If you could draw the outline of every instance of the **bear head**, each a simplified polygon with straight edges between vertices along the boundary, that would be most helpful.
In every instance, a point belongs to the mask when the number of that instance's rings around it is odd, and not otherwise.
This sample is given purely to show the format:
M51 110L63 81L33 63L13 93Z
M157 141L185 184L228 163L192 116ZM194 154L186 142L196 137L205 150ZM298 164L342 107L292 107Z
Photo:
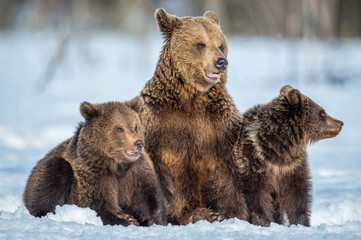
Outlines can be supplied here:
M294 121L299 127L303 128L303 132L306 136L306 140L310 142L315 142L324 139L328 138L332 138L338 135L342 128L343 122L332 117L320 106L312 100L306 96L302 94L299 90L295 89L288 85L285 86L280 89L280 97L284 102L287 110L286 112L290 113L289 117L290 117L289 121Z
M187 17L179 18L173 15L168 14L164 9L156 9L155 16L159 29L163 34L165 38L165 46L168 47L169 55L177 71L184 82L189 84L201 92L207 92L213 86L226 77L221 77L225 72L228 64L227 57L228 48L226 39L221 30L218 19L215 13L208 11L201 17Z
M81 114L86 120L82 128L79 139L83 141L83 146L89 151L98 153L115 160L117 163L128 162L134 162L139 158L144 145L140 121L136 113L124 104L119 102L111 102L100 104L92 104L88 102L83 102L80 107Z

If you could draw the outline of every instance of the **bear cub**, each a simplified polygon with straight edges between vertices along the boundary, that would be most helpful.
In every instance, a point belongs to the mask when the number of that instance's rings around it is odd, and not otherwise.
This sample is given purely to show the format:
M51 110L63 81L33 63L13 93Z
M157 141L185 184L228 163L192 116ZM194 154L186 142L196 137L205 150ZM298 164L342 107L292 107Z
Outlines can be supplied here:
M163 193L152 162L143 148L144 145L140 121L136 113L124 104L117 102L110 102L102 104L91 104L87 102L83 102L80 107L81 115L86 119L79 126L73 137L60 144L35 166L28 180L24 195L25 205L31 214L38 217L43 216L50 212L54 212L56 205L74 204L80 207L88 207L94 210L102 220L104 225L120 225L127 226L131 224L145 226L156 224L167 225Z
M324 109L296 89L286 85L280 91L280 95L268 104L256 106L243 114L243 129L235 149L239 169L241 173L241 180L250 214L249 221L254 224L265 226L269 226L271 222L285 224L284 215L287 215L289 224L301 224L305 226L310 226L311 185L306 153L306 148L309 143L328 138L334 138L341 130L344 123L326 114Z

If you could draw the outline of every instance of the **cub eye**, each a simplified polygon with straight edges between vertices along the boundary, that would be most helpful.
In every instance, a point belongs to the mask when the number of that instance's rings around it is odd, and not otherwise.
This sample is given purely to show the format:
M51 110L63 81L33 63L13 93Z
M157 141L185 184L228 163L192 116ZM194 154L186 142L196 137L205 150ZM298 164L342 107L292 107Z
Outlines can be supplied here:
M137 134L138 132L138 130L137 125L134 130Z
M206 47L207 46L203 43L198 43L197 46L198 49L202 49Z
M326 118L326 114L324 110L321 110L319 113L320 116L322 120L325 120Z
M117 132L123 132L125 130L122 128L118 127L117 130Z

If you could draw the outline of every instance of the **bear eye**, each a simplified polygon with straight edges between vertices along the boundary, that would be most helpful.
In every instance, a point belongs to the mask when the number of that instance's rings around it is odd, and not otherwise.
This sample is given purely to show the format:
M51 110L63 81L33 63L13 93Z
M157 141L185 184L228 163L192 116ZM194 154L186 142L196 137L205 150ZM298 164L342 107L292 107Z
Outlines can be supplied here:
M319 113L321 119L324 120L326 119L326 114L324 110L321 110Z
M223 44L219 46L219 48L223 54L224 50L224 45Z
M136 125L135 127L134 130L137 134L138 133L138 129Z
M122 128L118 127L117 130L117 132L123 132L125 130Z
M206 47L207 46L203 43L198 43L197 46L198 49L200 50Z

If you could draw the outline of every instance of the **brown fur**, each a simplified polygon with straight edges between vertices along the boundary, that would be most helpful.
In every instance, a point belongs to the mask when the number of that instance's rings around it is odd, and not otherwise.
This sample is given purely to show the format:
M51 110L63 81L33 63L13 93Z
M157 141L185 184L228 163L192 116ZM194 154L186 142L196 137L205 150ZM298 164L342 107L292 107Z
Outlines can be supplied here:
M225 87L226 81L226 72L217 68L214 63L220 58L227 58L227 42L220 29L217 16L213 12L208 12L202 17L188 17L180 18L168 14L162 9L158 9L155 15L159 28L165 37L165 42L153 78L146 84L139 97L132 101L131 105L138 110L145 134L146 148L161 179L161 183L166 197L168 217L168 221L176 221L177 215L181 218L199 208L208 208L213 211L221 213L226 218L237 217L241 219L247 219L247 209L235 171L236 167L232 152L233 146L239 134L241 118ZM205 76L205 72L221 73L220 81L213 81Z
M24 202L26 207L32 215L39 217L44 216L50 212L55 213L55 207L58 205L62 206L68 201L71 186L74 178L72 169L69 163L62 158L61 156L65 149L69 141L65 141L50 152L41 160L37 164L32 170L24 193Z
M301 224L309 227L309 219L311 199L311 185L306 153L307 143L327 138L335 137L341 130L343 123L329 116L320 106L297 90L285 85L280 91L280 95L268 104L256 106L243 114L243 129L234 152L238 156L237 163L242 176L242 182L250 213L250 222L258 225L267 226L272 222L284 224L284 213L286 213L290 224Z
M130 224L148 226L154 223L165 225L166 221L164 198L153 164L146 153L142 149L143 144L140 140L142 136L140 121L135 112L122 103L112 102L101 104L92 104L84 102L79 109L86 121L80 125L73 137L60 145L44 158L34 169L29 178L24 197L25 204L32 215L39 216L44 215L49 211L54 211L54 203L50 208L42 210L42 206L35 203L38 198L50 198L55 204L74 204L80 207L88 207L96 211L104 223L112 225L119 224L126 226ZM49 173L49 168L43 167L43 162L51 163L60 158L64 162L70 163L73 177L64 201L60 202L50 196L46 196L50 191L48 187L38 186L38 179L42 179L43 174L52 174L56 178L63 177L55 168ZM55 181L50 178L50 183Z

